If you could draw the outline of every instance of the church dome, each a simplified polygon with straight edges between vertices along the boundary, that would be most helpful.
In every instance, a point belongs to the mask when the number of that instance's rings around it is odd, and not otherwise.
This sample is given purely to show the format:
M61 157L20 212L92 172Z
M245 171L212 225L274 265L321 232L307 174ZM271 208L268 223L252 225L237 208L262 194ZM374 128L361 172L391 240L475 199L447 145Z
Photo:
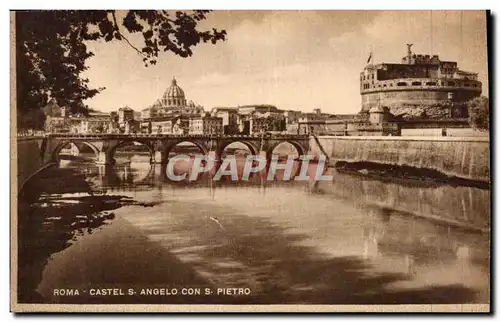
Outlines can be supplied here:
M171 86L165 91L163 98L164 100L169 99L185 99L185 94L181 87L178 86L175 77L172 80Z
M166 90L162 98L161 102L164 107L169 109L172 108L184 108L186 105L186 101L185 94L181 87L178 86L175 77L172 80L171 86Z

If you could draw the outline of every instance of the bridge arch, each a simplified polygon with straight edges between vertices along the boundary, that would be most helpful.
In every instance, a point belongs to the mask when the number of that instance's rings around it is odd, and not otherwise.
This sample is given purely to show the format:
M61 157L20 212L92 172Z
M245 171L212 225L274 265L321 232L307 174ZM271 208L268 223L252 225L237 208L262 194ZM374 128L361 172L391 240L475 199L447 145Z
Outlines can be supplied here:
M226 148L230 145L234 143L240 143L246 146L249 150L252 155L259 155L261 149L251 142L244 140L235 140L233 141L226 141L219 145L217 149L217 156L222 156L223 153Z
M108 156L111 160L113 160L116 152L120 147L123 147L129 145L134 145L134 143L138 143L143 146L145 146L148 150L150 155L149 156L150 158L154 157L154 153L155 153L154 149L151 143L146 141L140 140L123 140L118 143L110 148L107 152Z
M307 154L307 147L303 146L300 142L292 140L284 140L286 141L277 142L269 147L266 152L266 155L271 156L274 151L279 145L283 144L288 143L294 147L297 152L299 156Z
M39 177L40 177L41 173L52 167L56 166L56 162L49 162L40 168L30 175L22 182L18 181L18 194L17 196L18 200L22 200L30 202L36 200L38 197L39 191L37 194L32 192L39 189L33 189L32 187L36 182Z
M59 155L63 148L69 144L73 144L78 148L77 142L78 143L83 144L91 148L94 153L96 158L98 158L99 154L99 150L96 146L91 143L84 141L66 140L68 141L64 141L56 146L51 155L51 159L55 162L59 162Z
M209 148L203 143L195 140L185 139L175 141L171 142L167 145L165 149L165 153L167 156L177 147L182 143L190 143L194 145L201 151L203 155L208 155L209 151Z

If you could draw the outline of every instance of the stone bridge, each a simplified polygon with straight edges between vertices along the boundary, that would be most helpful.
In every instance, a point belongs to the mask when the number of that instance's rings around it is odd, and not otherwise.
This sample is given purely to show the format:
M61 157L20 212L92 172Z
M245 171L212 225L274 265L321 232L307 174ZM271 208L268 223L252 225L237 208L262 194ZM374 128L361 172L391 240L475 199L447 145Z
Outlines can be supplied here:
M116 151L120 147L137 143L141 144L148 148L150 153L151 163L165 163L168 159L170 152L180 143L193 143L200 151L200 153L207 155L212 152L215 156L215 160L219 160L225 148L231 144L237 142L244 144L250 151L251 155L258 155L265 152L265 156L270 158L275 148L283 142L287 142L294 146L300 156L309 152L309 137L305 135L298 135L230 136L178 135L154 135L107 134L95 135L50 134L46 136L46 142L44 151L40 151L47 162L54 161L58 161L58 156L62 149L70 143L74 143L78 146L85 145L89 146L94 152L97 158L98 164L110 164L114 163L114 156Z
M300 154L308 154L314 156L325 154L333 167L337 161L357 162L366 161L382 164L403 165L419 168L433 169L450 176L486 182L490 182L490 143L488 137L340 137L331 136L311 137L301 135L245 136L220 136L124 135L82 135L52 134L41 137L18 137L12 149L13 167L17 164L18 192L27 180L48 165L57 163L59 152L71 142L80 147L87 145L93 150L99 163L104 164L112 164L117 148L135 142L143 144L150 150L151 163L166 164L169 154L176 145L183 142L192 142L205 154L211 153L215 160L220 160L224 150L230 143L239 142L247 146L252 154L265 153L266 157L270 158L275 147L283 142L288 142L294 146Z
M42 137L34 138L26 137L17 139L18 189L35 173L47 165L57 163L61 150L72 143L77 147L89 146L95 154L97 164L113 164L115 154L118 148L136 143L142 144L149 150L151 163L158 163L165 164L168 160L169 155L178 144L185 142L194 144L202 154L211 155L217 161L221 160L224 149L233 143L238 142L246 146L252 155L259 155L264 154L266 158L270 159L275 148L280 144L286 142L291 144L297 151L300 156L308 153L310 149L309 135L237 135L233 136L183 135L137 134L91 134L87 135L77 134L48 134Z

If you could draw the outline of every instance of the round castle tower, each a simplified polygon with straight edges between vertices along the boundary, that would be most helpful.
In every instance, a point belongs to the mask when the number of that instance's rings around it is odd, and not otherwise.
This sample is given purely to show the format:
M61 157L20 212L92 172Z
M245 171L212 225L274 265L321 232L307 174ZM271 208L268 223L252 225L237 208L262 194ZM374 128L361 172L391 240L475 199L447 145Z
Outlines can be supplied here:
M450 106L454 103L464 102L470 99L481 95L481 82L477 80L477 73L466 72L459 69L456 62L450 61L441 61L437 55L417 55L411 52L411 44L407 44L407 55L403 57L401 63L384 63L367 65L360 74L360 89L362 100L362 113L368 113L372 107L381 106L387 106L392 114L399 115L425 112L425 115L432 117L433 111L426 108L440 106ZM443 112L439 107L433 112L445 113L453 117L466 117L466 111Z

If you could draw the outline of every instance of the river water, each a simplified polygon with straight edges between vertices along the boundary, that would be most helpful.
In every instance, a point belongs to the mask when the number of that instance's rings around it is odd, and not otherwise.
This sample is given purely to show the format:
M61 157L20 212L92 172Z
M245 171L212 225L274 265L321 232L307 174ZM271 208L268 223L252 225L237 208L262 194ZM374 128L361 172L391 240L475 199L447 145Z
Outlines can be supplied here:
M149 166L149 157L138 154L119 159L114 167L98 166L91 162L62 162L61 167L75 169L82 174L96 195L117 195L138 201L113 210L115 216L90 234L81 234L71 242L70 246L52 254L43 270L37 290L47 303L297 303L331 304L398 303L489 303L490 191L477 188L421 183L382 181L358 175L338 173L333 169L327 170L333 177L332 181L309 182L289 181L267 181L256 175L246 182L228 180L215 183L205 177L195 182L172 183L166 180L159 165ZM95 295L96 289L117 288L115 297ZM161 292L165 293L140 296L140 291ZM131 289L135 296L118 295ZM226 292L246 292L245 295L231 295ZM54 197L64 198L72 194L59 194ZM180 293L201 292L193 295ZM79 295L70 294L78 289Z

